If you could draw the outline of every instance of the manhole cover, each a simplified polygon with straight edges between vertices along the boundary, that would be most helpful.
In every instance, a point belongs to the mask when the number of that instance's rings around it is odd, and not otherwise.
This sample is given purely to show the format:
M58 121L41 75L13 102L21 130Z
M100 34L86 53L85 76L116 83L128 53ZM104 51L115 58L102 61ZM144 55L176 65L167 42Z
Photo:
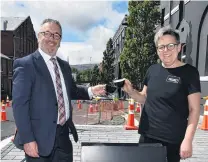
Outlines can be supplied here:
M110 121L112 125L123 125L125 122L125 118L121 116L113 116L112 120Z

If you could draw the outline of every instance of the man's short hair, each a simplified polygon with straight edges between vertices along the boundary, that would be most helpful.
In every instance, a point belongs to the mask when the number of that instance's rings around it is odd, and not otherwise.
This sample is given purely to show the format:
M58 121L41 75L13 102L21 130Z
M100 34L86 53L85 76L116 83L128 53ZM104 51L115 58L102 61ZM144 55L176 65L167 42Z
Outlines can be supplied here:
M58 20L50 19L52 18L48 18L44 20L43 21L41 24L41 26L45 24L46 23L54 23L58 25L60 29L61 33L62 36L62 28L60 22Z

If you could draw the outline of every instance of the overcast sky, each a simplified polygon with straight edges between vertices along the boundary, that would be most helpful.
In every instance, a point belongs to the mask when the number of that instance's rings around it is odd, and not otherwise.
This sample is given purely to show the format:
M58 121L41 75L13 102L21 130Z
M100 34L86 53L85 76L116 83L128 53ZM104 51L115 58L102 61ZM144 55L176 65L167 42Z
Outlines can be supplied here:
M37 33L40 25L43 19L47 18L51 18L59 20L62 25L63 31L63 37L60 48L58 54L61 58L66 60L69 55L69 61L71 65L87 63L90 63L90 56L91 58L91 63L98 63L102 61L103 53L106 47L106 44L110 37L113 37L114 34L125 15L128 11L128 1L89 1L85 0L81 1L73 0L57 0L33 1L31 0L23 1L1 0L1 17L25 17L30 16L36 32Z

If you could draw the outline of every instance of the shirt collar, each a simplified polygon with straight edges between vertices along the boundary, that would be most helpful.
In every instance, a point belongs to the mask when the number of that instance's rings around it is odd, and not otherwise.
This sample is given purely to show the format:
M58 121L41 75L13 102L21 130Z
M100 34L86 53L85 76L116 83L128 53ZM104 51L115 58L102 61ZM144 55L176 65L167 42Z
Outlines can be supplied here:
M47 54L44 52L39 48L40 49L38 49L45 62L46 62L50 61L51 57L51 56ZM56 56L53 56L53 58L55 58L56 60Z

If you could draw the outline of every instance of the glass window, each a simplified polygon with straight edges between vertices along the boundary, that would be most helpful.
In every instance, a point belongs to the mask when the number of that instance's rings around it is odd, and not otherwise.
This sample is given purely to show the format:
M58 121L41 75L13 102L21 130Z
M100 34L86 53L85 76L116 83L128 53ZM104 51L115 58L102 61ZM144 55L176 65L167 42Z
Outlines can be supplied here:
M186 61L186 44L182 44L181 57L181 61L184 62Z
M184 11L183 13L184 9L184 1L180 1L179 6L179 21L182 21L184 16Z
M172 0L171 9L172 10L180 4L180 1L176 1Z
M3 58L1 58L1 70L2 74L5 74L3 75L7 74L7 64L6 66L7 62L7 59Z
M13 68L12 61L10 59L8 62L8 73L11 74L12 74L13 70Z
M1 67L0 71L3 72L3 61L1 57Z
M125 36L125 28L122 32L122 38L126 37Z
M119 37L119 48L121 54L122 48L122 33Z
M163 8L162 11L161 22L161 26L165 25L164 24L165 11L165 8Z

